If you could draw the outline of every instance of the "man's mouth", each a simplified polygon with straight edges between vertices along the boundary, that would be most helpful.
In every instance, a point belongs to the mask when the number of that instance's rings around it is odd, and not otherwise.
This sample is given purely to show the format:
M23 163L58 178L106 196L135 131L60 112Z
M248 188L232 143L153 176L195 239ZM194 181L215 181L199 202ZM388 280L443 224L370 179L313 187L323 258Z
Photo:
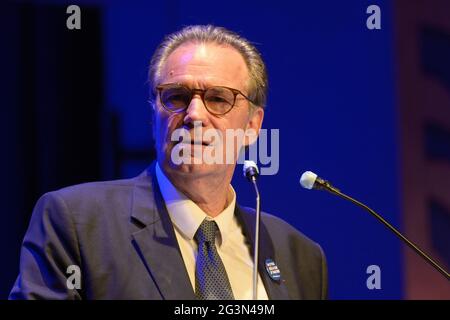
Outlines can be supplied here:
M199 140L191 140L190 143L187 141L183 141L183 140L177 143L184 144L197 145L210 146L213 144L210 142Z
M208 146L212 143L204 141L191 141L191 144L197 145L201 145Z

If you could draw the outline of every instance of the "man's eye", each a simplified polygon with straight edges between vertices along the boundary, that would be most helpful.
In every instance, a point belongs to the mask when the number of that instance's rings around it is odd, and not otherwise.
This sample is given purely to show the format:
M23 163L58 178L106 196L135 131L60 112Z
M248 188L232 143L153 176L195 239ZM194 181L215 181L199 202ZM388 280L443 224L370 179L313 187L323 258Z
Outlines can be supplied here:
M173 101L185 101L186 99L186 97L184 95L180 94L172 94L167 97L168 100Z
M211 96L206 99L210 102L224 103L228 103L228 102L224 97L218 96Z

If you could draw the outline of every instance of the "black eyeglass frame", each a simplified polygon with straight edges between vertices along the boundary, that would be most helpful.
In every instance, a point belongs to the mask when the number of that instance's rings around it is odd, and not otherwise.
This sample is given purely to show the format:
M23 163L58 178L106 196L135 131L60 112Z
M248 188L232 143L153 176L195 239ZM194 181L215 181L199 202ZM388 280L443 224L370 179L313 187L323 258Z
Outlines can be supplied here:
M183 109L176 111L172 110L165 105L161 98L161 93L164 89L175 86L182 87L186 89L191 92L191 101L195 94L199 94L205 107L207 111L214 115L224 115L231 111L235 105L236 101L237 95L241 95L247 100L256 106L256 103L247 96L237 89L224 86L215 86L209 87L205 89L192 89L183 84L177 83L168 83L166 84L161 84L156 87L161 105L168 111L174 113L179 113L185 111L189 107L190 103ZM231 106L227 111L223 113L219 113L213 112L208 108L204 98L206 91L213 88L224 88L230 90L234 95L233 102Z

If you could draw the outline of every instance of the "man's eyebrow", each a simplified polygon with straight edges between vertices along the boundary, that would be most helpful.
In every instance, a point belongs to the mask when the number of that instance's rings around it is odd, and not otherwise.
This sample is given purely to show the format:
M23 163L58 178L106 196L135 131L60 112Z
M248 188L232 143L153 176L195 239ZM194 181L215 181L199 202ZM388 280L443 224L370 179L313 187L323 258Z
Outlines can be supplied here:
M185 86L189 88L190 89L205 89L213 87L220 87L224 86L227 87L227 85L220 84L207 82L196 82L196 84L194 86L192 81L183 81L179 82L172 82L176 84Z

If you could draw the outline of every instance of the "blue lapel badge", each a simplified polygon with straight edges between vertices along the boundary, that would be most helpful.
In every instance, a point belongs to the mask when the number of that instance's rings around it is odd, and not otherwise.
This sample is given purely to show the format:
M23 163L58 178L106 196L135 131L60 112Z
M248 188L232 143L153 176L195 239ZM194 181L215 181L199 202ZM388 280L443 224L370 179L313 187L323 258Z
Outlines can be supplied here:
M278 267L272 259L267 259L266 258L265 263L266 270L271 279L276 281L280 280L281 276L281 275L280 271Z

